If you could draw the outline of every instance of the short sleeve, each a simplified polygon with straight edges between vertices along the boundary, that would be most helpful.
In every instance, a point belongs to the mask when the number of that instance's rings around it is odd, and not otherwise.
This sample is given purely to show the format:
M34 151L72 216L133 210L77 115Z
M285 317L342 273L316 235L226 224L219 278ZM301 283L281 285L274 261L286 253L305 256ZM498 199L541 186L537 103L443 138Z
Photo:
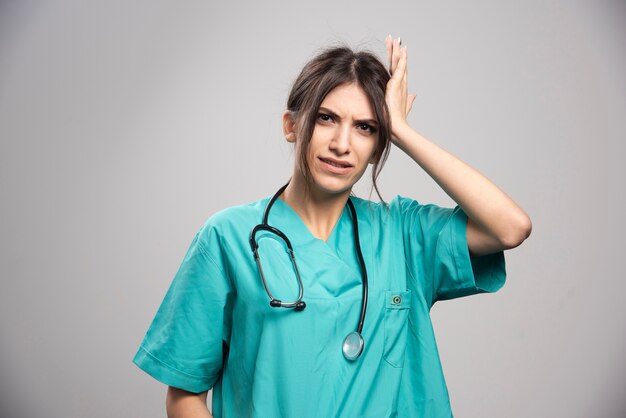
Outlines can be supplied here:
M196 393L206 391L213 387L221 372L223 361L223 347L229 336L229 304L231 288L223 269L208 252L202 244L198 234L194 239L161 304L133 361L139 367L162 383Z
M459 206L453 209L439 207L435 205L422 205L411 199L397 197L402 220L407 266L410 273L423 289L424 294L431 306L438 300L445 300L480 293L498 291L504 284L506 276L504 255L502 251L484 256L473 256L469 253L466 236L467 216Z

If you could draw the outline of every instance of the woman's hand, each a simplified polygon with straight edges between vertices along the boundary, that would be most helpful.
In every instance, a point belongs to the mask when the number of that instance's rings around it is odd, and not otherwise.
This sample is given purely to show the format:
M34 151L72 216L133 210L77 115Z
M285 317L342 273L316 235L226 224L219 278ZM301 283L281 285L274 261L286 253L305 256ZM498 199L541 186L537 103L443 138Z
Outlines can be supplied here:
M515 247L523 242L530 234L532 225L529 217L513 200L488 179L456 157L434 144L409 126L406 119L416 96L407 94L407 54L406 47L401 47L399 38L394 40L388 35L386 42L389 57L391 78L386 87L386 101L391 121L392 139L395 145L409 156L460 206L469 218L466 233L469 251L474 255L483 255Z
M393 39L389 34L385 40L388 53L389 61L389 69L391 76L386 89L386 100L391 121L392 137L395 143L399 133L407 124L407 116L411 109L416 95L409 95L407 87L407 47L401 47L401 42L400 38Z

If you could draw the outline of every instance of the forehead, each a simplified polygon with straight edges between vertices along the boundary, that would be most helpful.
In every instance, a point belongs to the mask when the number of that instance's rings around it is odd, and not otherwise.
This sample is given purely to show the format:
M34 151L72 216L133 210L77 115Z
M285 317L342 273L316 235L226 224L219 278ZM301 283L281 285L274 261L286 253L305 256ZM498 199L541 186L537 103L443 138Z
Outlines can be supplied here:
M369 98L361 86L355 83L340 85L334 88L323 100L320 107L324 107L329 109L341 116L350 116L356 119L375 119L375 113L370 102Z

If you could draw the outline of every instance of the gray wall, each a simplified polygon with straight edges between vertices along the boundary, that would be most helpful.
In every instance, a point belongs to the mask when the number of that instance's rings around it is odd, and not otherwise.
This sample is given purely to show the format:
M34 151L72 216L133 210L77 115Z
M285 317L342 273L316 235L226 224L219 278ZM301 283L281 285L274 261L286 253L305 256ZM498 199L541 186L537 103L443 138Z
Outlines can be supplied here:
M526 209L534 221L534 234L521 248L507 252L508 284L497 294L440 303L432 311L454 411L458 417L626 417L626 302L626 278L622 271L625 232L624 165L626 121L626 4L622 1L429 2L376 1L255 2L77 1L4 1L0 5L0 403L2 417L163 417L165 387L137 369L130 362L196 229L214 212L228 205L255 200L271 194L291 173L292 151L281 136L280 119L289 86L304 61L320 47L339 39L384 54L383 38L389 33L401 36L409 49L410 90L419 94L409 122L419 131L485 173ZM428 203L453 204L399 149L394 149L379 183L387 200L399 193ZM359 194L367 197L369 184L359 186Z

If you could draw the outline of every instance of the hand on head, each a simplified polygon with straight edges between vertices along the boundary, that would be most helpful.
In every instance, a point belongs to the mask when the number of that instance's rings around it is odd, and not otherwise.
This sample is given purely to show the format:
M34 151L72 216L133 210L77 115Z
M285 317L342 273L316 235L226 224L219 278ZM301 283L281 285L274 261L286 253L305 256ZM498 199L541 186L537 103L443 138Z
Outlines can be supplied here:
M391 123L392 133L401 125L407 123L406 118L411 109L416 96L408 94L407 83L407 46L402 47L400 38L393 39L390 34L385 40L388 53L389 63L389 69L391 77L387 85L385 97L389 112ZM397 137L394 133L393 137Z

